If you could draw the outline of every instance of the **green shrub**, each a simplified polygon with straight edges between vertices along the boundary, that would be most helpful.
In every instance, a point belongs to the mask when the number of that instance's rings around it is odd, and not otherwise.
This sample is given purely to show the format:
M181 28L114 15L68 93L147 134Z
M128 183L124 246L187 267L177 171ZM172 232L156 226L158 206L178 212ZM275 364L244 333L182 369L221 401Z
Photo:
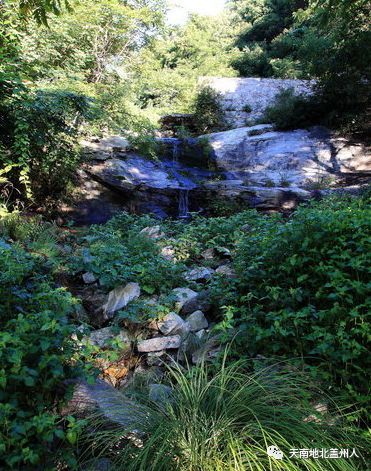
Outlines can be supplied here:
M129 282L138 282L144 292L150 294L164 292L178 285L181 279L181 268L161 256L159 246L152 240L143 234L140 234L140 230L149 225L155 225L154 221L147 217L137 219L136 223L132 223L137 218L124 215L113 220L104 226L97 226L90 229L89 234L82 239L82 246L72 258L71 267L74 272L79 272L83 270L93 272L98 279L101 285L107 289L114 289L117 285Z
M356 440L355 436L343 426L340 419L334 424L330 414L322 416L311 407L308 400L313 396L313 392L299 372L284 373L276 371L283 368L264 369L254 374L249 374L241 364L226 366L222 364L218 371L209 371L206 366L185 370L178 366L169 369L168 378L173 391L170 397L150 403L144 399L140 402L135 396L131 399L123 395L111 404L111 414L127 420L127 424L107 424L105 417L94 417L91 424L94 435L87 435L79 446L86 461L90 456L110 458L112 470L201 471L247 470L264 471L271 469L298 471L304 469L312 471L336 470L340 471L362 469L362 440ZM289 459L290 449L339 448L339 444L344 448L357 449L358 460L301 460ZM267 447L273 444L284 452L284 458L281 462L268 456ZM318 420L307 420L310 416L318 417Z
M203 134L226 130L226 122L223 108L221 102L221 95L210 86L205 86L200 89L195 99L194 106L194 122L196 130L199 134Z
M247 112L245 113L250 113L252 112L252 108L249 104L245 104L242 109L242 111Z
M176 258L185 262L191 262L198 258L204 250L209 248L234 250L237 242L243 234L243 225L250 224L257 230L262 221L257 212L253 210L249 210L227 217L215 217L211 218L201 217L195 217L190 225L177 222L167 222L168 234L171 236ZM225 206L222 210L228 210Z
M240 51L238 56L232 61L232 65L239 73L243 77L268 77L272 75L272 68L267 51L263 44L252 42L247 45Z
M1 103L1 112L8 118L0 121L0 142L4 147L5 151L0 156L0 169L7 169L7 178L24 197L33 199L39 203L46 204L46 198L58 199L65 191L79 162L79 154L76 144L79 127L85 117L89 117L90 101L86 96L66 91L45 91L39 90L35 92L24 90Z
M247 233L238 244L235 265L239 276L238 291L230 296L239 299L237 304L232 302L229 310L234 316L233 326L238 328L241 351L248 355L285 356L302 358L315 377L324 381L329 389L335 384L350 395L353 401L364 403L367 398L369 355L367 348L370 332L367 317L371 311L370 285L371 211L363 199L331 198L299 209L286 224L269 221L256 232Z
M22 243L43 242L41 241L50 242L56 242L57 236L56 231L56 227L54 224L43 221L41 217L35 217L29 218L17 211L13 211L12 213L5 212L0 219L0 237L1 237Z
M266 109L261 122L267 123L265 122L274 123L277 129L292 129L301 127L305 127L314 123L316 118L319 117L318 105L315 104L313 99L296 95L293 89L282 90L276 97L275 103Z
M58 408L66 393L66 381L82 375L83 371L79 360L77 346L70 338L75 329L68 322L68 317L77 303L64 289L55 287L48 273L48 265L44 258L27 252L19 246L12 246L0 240L0 349L0 469L56 469L57 461L74 465L73 453L68 446L74 442L80 426L79 422L67 418L62 422Z

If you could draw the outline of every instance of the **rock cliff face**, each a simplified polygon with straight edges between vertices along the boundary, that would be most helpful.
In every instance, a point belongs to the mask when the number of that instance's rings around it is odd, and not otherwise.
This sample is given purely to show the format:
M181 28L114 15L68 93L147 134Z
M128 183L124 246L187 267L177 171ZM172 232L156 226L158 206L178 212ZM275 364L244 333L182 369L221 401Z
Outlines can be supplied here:
M258 125L202 136L201 143L206 136L210 145L210 157L199 155L199 166L196 159L190 164L186 158L182 162L182 153L177 139L167 139L166 144L173 142L177 152L166 151L166 155L158 160L151 160L133 153L112 150L108 157L106 148L103 156L96 142L89 153L90 160L86 167L87 173L94 179L121 194L127 209L137 212L151 212L157 214L186 217L189 210L194 211L207 207L208 203L216 198L231 199L240 202L242 206L264 209L292 208L299 202L310 197L313 190L318 194L322 191L333 186L338 180L360 172L366 175L371 173L371 152L364 145L350 142L332 134L324 128L283 132L274 131L271 125ZM211 163L212 170L205 168L205 161Z
M226 172L227 180L241 180L245 186L289 187L310 188L325 184L329 186L337 177L355 172L371 171L371 156L370 151L360 144L352 144L345 139L333 135L324 128L313 128L309 130L297 130L285 132L275 132L270 124L240 128L207 136L215 155L216 164L219 169Z
M222 102L226 117L232 127L245 127L247 123L261 118L266 108L274 102L276 96L280 91L292 88L296 94L305 95L311 94L315 82L307 80L278 79L264 78L232 78L204 77L200 80L201 84L209 85L222 95Z

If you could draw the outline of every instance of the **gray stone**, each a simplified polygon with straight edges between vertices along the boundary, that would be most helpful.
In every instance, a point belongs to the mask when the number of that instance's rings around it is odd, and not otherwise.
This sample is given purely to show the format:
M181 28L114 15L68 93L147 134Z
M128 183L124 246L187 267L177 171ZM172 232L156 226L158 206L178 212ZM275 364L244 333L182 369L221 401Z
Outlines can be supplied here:
M233 279L237 277L237 275L234 269L229 265L222 265L216 269L216 273L225 277Z
M148 238L156 240L161 238L164 237L165 234L162 232L160 224L155 226L143 228L140 233L147 236Z
M90 272L87 272L83 274L82 277L85 284L92 284L96 282L97 280L94 274Z
M187 195L192 210L197 208L202 200L203 206L216 198L237 201L243 206L267 210L292 209L299 203L314 196L310 189L317 189L319 182L323 189L334 186L339 178L345 183L344 176L371 171L371 158L369 148L360 142L354 143L322 128L303 129L281 132L275 131L270 124L242 127L193 139L194 148L207 138L211 148L210 157L216 172L196 164L185 163L181 158L177 159L166 157L155 161L133 153L123 155L117 154L105 161L92 160L84 166L85 173L91 178L107 187L118 191L125 196L125 207L133 211L142 212L151 212L159 217L170 215L179 215L179 200ZM273 96L277 93L276 81L272 79L245 79L257 87L272 86ZM238 88L246 86L238 78L236 83ZM260 90L258 101L266 99ZM111 146L110 156L115 148ZM244 107L240 99L236 101Z
M161 406L167 403L171 402L171 397L173 393L173 391L171 387L161 384L150 384L149 387L149 400Z
M309 95L313 93L312 90L315 82L307 80L287 79L257 78L212 77L202 77L200 80L201 84L210 86L222 96L221 103L225 111L227 120L235 127L245 126L247 120L252 121L259 119L262 117L267 107L273 104L278 93L284 90L293 89L296 94L303 95ZM245 111L248 104L249 111Z
M92 162L87 165L86 169L89 175L107 185L125 193L131 192L137 190L142 192L147 190L152 192L156 190L159 192L169 190L173 190L174 196L182 189L193 189L197 187L193 180L178 171L176 175L166 166L166 162L158 161L154 161L144 157L130 154L124 159L115 157L104 162ZM190 169L179 164L179 171Z
M158 322L158 328L162 334L166 335L173 334L180 334L185 328L185 322L177 313L171 312ZM189 327L188 330L189 333Z
M220 342L218 337L212 337L202 344L202 346L192 354L192 363L197 364L201 363L204 361L210 360L216 357L221 351Z
M195 333L191 333L187 338L182 344L177 353L176 360L180 362L190 363L192 360L192 356L201 346L201 340Z
M116 339L121 342L125 344L127 348L130 348L131 343L131 339L129 334L126 330L121 330L119 334L114 333L114 331L110 326L105 328L99 329L94 331L90 334L89 339L92 344L97 346L101 348L107 346L107 342L112 341L110 340Z
M62 415L69 415L76 414L79 416L85 416L95 410L98 410L107 421L122 426L124 430L129 430L140 429L147 421L149 410L144 406L127 397L122 393L110 385L99 379L93 384L89 384L84 381L78 382L75 387L72 399L62 411Z
M150 366L159 366L163 365L163 364L166 359L166 351L164 350L157 352L149 352L147 355L147 364Z
M211 309L211 304L208 291L205 290L199 293L195 296L185 302L180 311L181 316L187 316L197 311L201 311L206 313Z
M180 347L182 341L180 335L173 335L175 336L163 337L158 337L150 339L139 341L137 347L139 352L142 353L154 352L159 351L171 349L176 349Z
M203 329L204 329L208 328L208 322L203 312L201 311L196 311L187 317L187 321L189 324L192 332L197 332Z
M123 137L119 136L111 136L101 139L90 140L90 141L85 140L81 142L83 152L87 155L91 155L93 159L100 160L104 160L108 159L112 156L114 152L125 152L129 150L130 144L128 140Z
M354 144L331 133L323 128L302 129L283 132L273 131L268 126L263 134L252 135L252 131L261 129L263 125L250 127L245 127L208 135L208 141L214 152L217 167L228 174L228 180L214 183L221 191L224 185L231 192L241 192L244 187L252 190L257 187L269 189L290 189L294 192L321 178L335 179L336 174L364 171L369 171L371 167L370 151L363 144ZM236 182L233 188L231 182Z
M113 290L109 293L107 303L103 307L104 313L107 319L112 318L115 312L127 306L132 300L137 299L140 295L140 287L138 283L129 283L125 286L121 286Z
M180 311L187 302L197 297L198 293L188 288L177 288L172 291L172 292L175 296L177 300L176 304L175 305L177 311Z
M201 256L206 260L212 260L217 257L216 250L213 248L209 248L207 249L201 253Z
M205 281L211 278L214 272L214 270L210 268L204 267L198 267L191 270L186 273L185 278L188 281L194 281L198 282Z
M202 340L207 334L205 329L203 329L199 331L194 334L196 335L198 339Z
M166 260L173 261L175 260L175 249L171 246L167 246L162 248L160 253L162 257L166 259Z

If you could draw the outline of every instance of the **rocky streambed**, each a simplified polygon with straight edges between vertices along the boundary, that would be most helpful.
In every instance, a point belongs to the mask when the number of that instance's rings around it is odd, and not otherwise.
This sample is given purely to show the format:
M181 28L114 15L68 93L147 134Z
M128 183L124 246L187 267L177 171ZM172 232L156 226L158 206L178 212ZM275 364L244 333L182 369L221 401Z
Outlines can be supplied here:
M162 317L138 323L123 322L119 313L128 312L132 304L140 300L150 306L156 305L159 301L157 295L149 296L138 283L132 282L120 285L108 293L101 292L100 281L93 273L83 272L79 275L80 290L76 293L82 302L82 310L79 314L79 331L83 338L79 341L81 348L93 347L95 351L95 362L100 371L100 379L91 385L81 380L75 387L73 397L64 412L84 415L97 409L111 422L129 426L138 405L133 401L128 406L126 393L137 386L138 382L145 384L151 401L158 402L165 400L171 393L171 389L161 383L166 371L166 365L175 364L185 367L189 365L196 365L216 358L221 351L221 339L213 329L215 322L214 307L210 298L209 283L213 278L219 277L227 282L236 276L232 267L230 250L209 248L200 254L198 264L188 268L183 274L183 284L167 293L172 301L172 310ZM150 226L143 229L141 233L161 246L161 240L164 236L160 226ZM169 246L161 250L162 257L176 263ZM112 358L109 354L113 350L119 354Z

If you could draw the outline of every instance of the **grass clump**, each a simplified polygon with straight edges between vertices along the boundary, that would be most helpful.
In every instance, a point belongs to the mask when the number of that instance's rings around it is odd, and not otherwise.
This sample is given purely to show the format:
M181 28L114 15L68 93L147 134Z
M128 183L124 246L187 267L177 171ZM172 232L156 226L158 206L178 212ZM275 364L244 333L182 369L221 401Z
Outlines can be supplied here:
M173 393L166 399L153 403L143 402L133 407L133 399L124 398L116 404L117 412L122 417L128 414L127 425L108 425L103 417L95 417L91 424L94 436L86 437L88 445L85 452L98 458L103 456L111 460L113 470L125 469L129 471L205 471L246 470L263 471L275 469L297 471L304 469L316 471L335 470L343 471L361 469L362 458L356 463L351 460L301 460L289 459L290 449L339 448L354 447L354 442L358 445L357 454L361 456L362 446L360 441L355 442L353 433L341 426L341 419L332 420L327 416L315 412L309 401L315 392L298 371L284 372L281 364L249 375L246 364L236 363L228 366L223 362L219 370L212 373L205 363L199 367L184 370L175 365L168 370L168 377ZM284 460L277 460L267 455L267 446L276 445L284 454ZM109 415L113 417L115 413L114 406Z

